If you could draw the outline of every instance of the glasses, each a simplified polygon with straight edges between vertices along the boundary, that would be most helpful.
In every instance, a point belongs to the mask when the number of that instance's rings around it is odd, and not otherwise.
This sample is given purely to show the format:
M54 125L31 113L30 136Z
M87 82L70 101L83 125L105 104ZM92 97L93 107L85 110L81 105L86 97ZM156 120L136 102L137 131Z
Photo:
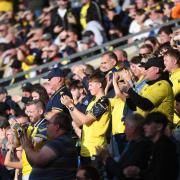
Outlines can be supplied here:
M139 56L143 58L145 58L150 54L148 53L139 53Z

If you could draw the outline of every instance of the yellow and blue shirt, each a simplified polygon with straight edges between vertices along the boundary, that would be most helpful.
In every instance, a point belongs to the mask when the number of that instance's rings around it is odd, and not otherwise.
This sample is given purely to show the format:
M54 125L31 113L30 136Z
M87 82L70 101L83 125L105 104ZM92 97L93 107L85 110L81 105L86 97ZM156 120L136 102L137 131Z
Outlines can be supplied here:
M165 80L161 80L151 85L146 84L142 89L139 94L141 96L148 99L149 100L153 103L154 107L154 109L150 112L157 111L164 113L167 116L170 121L173 121L174 105L174 97L172 88L169 82ZM137 108L137 112L141 114L142 115L146 115L144 114L148 113L139 108Z
M99 99L98 100L94 99L91 101L87 108L86 113L90 113L94 118L94 121L90 124L86 125L85 123L83 126L82 133L81 150L80 154L84 157L91 157L94 155L96 155L96 147L101 146L99 147L103 147L107 145L106 137L106 133L108 129L110 121L110 116L111 112L110 109L110 105L109 101L107 97L104 96Z

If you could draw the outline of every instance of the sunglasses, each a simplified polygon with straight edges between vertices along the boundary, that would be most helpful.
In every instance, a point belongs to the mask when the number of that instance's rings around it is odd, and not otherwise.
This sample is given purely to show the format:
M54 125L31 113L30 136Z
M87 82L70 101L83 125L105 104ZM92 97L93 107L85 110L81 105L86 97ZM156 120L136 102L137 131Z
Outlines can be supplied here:
M150 54L146 53L139 53L139 56L143 58L145 58Z

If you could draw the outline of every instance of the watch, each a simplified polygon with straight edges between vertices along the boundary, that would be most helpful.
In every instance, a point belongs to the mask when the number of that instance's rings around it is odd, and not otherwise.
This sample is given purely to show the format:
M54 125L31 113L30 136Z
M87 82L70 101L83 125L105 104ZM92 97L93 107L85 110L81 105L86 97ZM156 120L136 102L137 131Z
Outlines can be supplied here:
M73 111L75 107L76 106L72 106L68 108L70 111Z

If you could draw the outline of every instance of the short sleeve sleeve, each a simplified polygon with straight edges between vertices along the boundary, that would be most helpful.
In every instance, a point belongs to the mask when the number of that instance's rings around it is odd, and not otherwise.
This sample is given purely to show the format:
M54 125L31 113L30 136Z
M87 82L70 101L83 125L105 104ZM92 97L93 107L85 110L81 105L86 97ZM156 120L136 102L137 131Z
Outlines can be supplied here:
M99 99L94 105L89 112L89 113L95 117L95 119L98 119L99 118L108 110L109 106L109 101L107 97L103 97Z

